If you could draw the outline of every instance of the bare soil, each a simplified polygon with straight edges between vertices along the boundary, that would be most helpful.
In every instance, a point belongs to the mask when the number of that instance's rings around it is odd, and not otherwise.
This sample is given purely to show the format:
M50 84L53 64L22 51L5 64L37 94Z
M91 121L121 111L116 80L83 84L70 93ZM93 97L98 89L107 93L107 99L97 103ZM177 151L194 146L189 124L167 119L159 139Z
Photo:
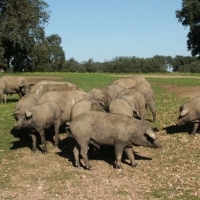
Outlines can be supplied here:
M165 199L180 199L182 194L194 195L195 199L200 199L200 185L199 178L195 176L200 172L199 158L195 157L196 155L188 155L186 149L192 151L199 147L200 134L197 134L196 138L192 139L186 134L181 134L176 137L159 132L158 137L165 143L165 148L161 149L150 149L142 147L134 147L137 166L136 168L132 168L129 161L124 157L122 164L123 169L117 171L114 167L114 150L110 147L99 150L95 150L91 147L89 151L89 157L94 170L88 171L83 168L79 170L73 166L73 158L71 146L72 141L67 136L65 132L59 136L63 139L58 149L54 149L51 142L47 143L49 153L43 156L40 150L35 153L31 153L30 148L31 144L30 140L24 139L22 140L14 139L12 151L8 155L8 159L4 159L2 164L0 170L4 170L4 176L7 186L0 190L0 199L28 200L27 199L33 200L75 199L102 200L106 199L113 200L124 199L128 200L155 199L162 199L157 192L157 188L163 189L166 194ZM173 92L183 97L193 98L195 96L200 95L200 87L190 88L178 87L170 85L165 86L166 91ZM178 159L180 164L175 160L173 166L167 163L174 159ZM154 197L148 194L153 187L155 191ZM177 139L186 146L177 146ZM172 156L170 149L173 149L174 156ZM170 190L177 191L170 194ZM170 140L170 144L166 141ZM189 177L186 173L190 173ZM183 155L178 153L183 152ZM191 188L187 188L191 185Z

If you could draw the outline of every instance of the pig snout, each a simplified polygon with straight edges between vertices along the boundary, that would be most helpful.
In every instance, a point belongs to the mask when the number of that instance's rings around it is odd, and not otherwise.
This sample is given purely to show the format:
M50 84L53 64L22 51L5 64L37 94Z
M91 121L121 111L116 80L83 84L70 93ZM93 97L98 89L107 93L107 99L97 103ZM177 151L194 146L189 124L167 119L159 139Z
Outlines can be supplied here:
M184 124L185 122L182 118L178 118L178 120L174 123L179 126Z
M19 123L17 123L14 125L14 129L20 129L20 127Z
M155 142L154 143L156 147L157 148L162 148L163 146L161 142L157 139L153 141Z

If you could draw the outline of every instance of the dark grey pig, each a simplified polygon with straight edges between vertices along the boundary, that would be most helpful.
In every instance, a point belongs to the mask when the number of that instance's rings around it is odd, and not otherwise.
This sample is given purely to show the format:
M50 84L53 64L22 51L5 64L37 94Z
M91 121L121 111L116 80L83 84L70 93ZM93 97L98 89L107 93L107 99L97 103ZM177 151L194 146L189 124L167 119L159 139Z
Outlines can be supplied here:
M80 168L79 153L79 148L81 156L85 159L86 168L90 170L92 168L89 162L87 154L88 148L89 143L96 143L98 147L98 145L113 145L115 148L116 164L116 168L121 168L121 164L122 152L128 148L131 149L131 145L139 145L147 147L156 148L161 148L162 146L155 133L151 126L141 120L138 120L132 117L120 114L116 114L94 111L88 111L81 114L74 118L70 124L70 129L72 136L76 139L76 144L74 149L75 163L78 168ZM130 162L134 162L134 156L132 156L133 160ZM133 167L136 163L132 163Z
M57 146L58 144L59 130L60 124L61 110L59 106L54 102L44 102L44 103L30 107L25 110L18 115L18 121L15 123L14 128L17 129L21 129L25 128L30 130L33 131L32 133L31 131L32 143L33 141L32 151L35 152L36 150L36 135L35 137L34 131L38 132L40 135L43 149L43 153L46 153L47 151L45 140L45 129L49 128L50 126L54 125L55 135L55 141L54 146Z
M183 104L180 108L180 114L176 123L177 125L181 125L190 122L192 122L194 125L193 129L191 133L191 136L194 136L198 128L200 121L200 96L198 96L194 98Z
M0 94L1 100L5 103L7 103L7 95L18 94L21 99L25 94L29 93L31 84L28 81L25 77L15 76L2 76L4 77L0 78Z

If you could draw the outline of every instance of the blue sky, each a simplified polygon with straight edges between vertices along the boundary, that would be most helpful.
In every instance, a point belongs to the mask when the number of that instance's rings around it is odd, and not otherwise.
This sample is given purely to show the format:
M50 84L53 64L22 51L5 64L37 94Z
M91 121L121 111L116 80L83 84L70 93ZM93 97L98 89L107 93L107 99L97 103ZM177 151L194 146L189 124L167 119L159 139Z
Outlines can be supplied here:
M117 56L126 56L130 57L135 56L141 58L148 58L157 55L170 56L174 57L178 55L188 56L192 55L187 50L187 34L189 29L182 26L182 25L175 16L175 11L182 8L181 7L182 0L61 0L57 1L53 0L44 0L50 6L47 8L51 11L49 23L45 29L46 35L57 34L62 38L61 46L62 46L66 56L66 60L73 58L79 62L87 61L91 58L96 62L102 62L114 59Z

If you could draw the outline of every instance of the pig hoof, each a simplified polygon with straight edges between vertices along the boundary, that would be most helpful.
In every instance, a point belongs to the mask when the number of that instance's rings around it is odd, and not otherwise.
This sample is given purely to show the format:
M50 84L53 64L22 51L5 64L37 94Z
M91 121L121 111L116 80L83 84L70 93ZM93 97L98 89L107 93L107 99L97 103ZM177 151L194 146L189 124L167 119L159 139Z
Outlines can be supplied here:
M116 165L116 169L122 169L122 167L118 165Z
M91 166L87 166L86 168L91 171L92 171L92 167Z
M139 164L136 163L132 164L133 169L135 167L137 167L137 165Z
M58 147L58 143L55 143L54 146L55 148Z
M32 153L36 153L36 149L32 149L31 153L32 151Z

